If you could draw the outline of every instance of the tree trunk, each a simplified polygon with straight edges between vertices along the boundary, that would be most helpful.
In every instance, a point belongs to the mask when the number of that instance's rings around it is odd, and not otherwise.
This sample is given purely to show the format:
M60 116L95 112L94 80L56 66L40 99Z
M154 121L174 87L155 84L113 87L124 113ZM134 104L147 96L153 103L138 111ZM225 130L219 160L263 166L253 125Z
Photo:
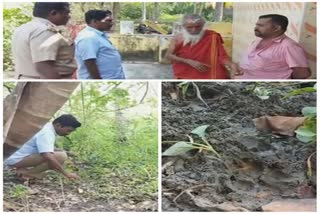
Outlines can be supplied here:
M85 2L81 2L80 5L80 9L82 13L85 13L86 11L85 7L86 3Z
M205 2L196 2L198 3L194 3L194 9L193 13L196 14L201 15L203 9L205 5Z
M7 96L4 100L4 121L3 125L4 147L4 158L15 152L20 147L37 132L41 129L43 125L49 121L53 116L66 102L79 83L75 82L19 82L16 87L13 93Z
M224 4L223 2L216 2L214 17L214 20L213 21L217 22L221 22L223 18L223 14Z
M143 14L142 21L145 21L146 19L146 2L143 2Z
M193 3L193 13L196 14L197 8L197 3Z
M127 120L124 116L118 104L116 103L114 104L115 108L115 119L116 135L116 139L115 139L118 144L123 144L127 143L127 129L128 127Z
M114 22L117 22L120 18L120 2L113 2L112 7L113 19L114 17Z
M159 8L159 2L154 2L153 18L154 21L158 21L160 15Z

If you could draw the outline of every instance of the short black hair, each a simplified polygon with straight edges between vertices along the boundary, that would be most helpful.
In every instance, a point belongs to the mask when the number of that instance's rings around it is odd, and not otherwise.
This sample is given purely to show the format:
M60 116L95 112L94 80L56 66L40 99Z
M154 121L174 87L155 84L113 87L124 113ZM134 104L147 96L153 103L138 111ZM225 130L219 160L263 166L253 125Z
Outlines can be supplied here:
M33 15L34 17L47 18L49 14L52 10L61 11L65 10L67 6L68 7L71 5L67 2L36 2L34 5L33 11Z
M77 128L81 126L81 124L73 115L69 114L64 114L60 116L53 121L53 124L59 123L61 126L66 127L66 126L69 127Z
M284 33L287 29L289 22L287 17L282 15L276 14L266 14L268 15L263 15L259 17L259 19L266 18L271 18L273 24L280 25L282 30L283 30Z
M112 15L112 12L108 10L90 10L85 13L85 20L87 24L90 24L93 20L97 20L99 21L107 17L108 16Z

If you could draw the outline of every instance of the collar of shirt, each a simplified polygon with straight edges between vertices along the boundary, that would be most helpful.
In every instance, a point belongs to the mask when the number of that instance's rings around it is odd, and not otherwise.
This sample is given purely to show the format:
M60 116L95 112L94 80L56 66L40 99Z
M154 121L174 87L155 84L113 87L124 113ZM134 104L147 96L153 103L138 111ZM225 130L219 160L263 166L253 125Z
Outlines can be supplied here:
M271 39L271 42L274 43L281 43L287 36L284 34L281 35L275 38ZM260 38L259 38L256 43L257 45L262 41L264 40Z
M99 35L100 36L107 38L108 38L108 36L105 32L101 31L98 30L92 27L88 26L85 28L89 31L92 31Z
M258 55L265 50L271 46L272 46L273 43L278 43L278 44L282 42L285 38L286 38L288 37L284 34L281 35L275 38L271 39L267 45L261 48L257 49L258 45L264 40L260 38L257 41L256 39L255 45L254 43L253 48L251 52L250 50L249 57L253 57L255 54L259 54Z
M33 20L34 20L41 23L48 25L52 27L57 27L57 26L48 20L43 18L38 17L34 17Z
M57 33L62 33L64 31L62 26L58 26L54 24L48 20L43 18L38 17L34 17L33 19L34 21L39 22L47 26L49 28L46 28L50 31Z
M57 134L53 124L52 122L49 122L48 125L50 128L51 129L52 129L56 137L57 136L59 135Z
M285 36L287 35L283 34L277 37L272 39L272 42L279 43L283 42L281 41L283 40L287 37Z

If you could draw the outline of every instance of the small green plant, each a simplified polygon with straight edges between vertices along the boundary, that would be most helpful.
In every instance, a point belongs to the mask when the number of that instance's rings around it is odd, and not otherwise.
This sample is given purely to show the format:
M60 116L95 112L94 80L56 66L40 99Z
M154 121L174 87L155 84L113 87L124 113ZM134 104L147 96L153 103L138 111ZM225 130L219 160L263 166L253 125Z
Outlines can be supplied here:
M256 82L252 85L250 85L246 86L245 90L249 93L250 93L258 97L263 100L269 99L269 98L272 93L273 92L265 87L262 86L258 86L261 84L258 82Z
M11 189L10 193L10 197L12 198L21 199L25 198L28 192L28 188L26 186L19 184L17 185L16 185L12 188L14 189Z
M185 99L187 95L188 88L190 87L191 83L192 82L182 82L178 84L178 86L181 90L183 99Z
M197 98L209 109L210 109L210 107L204 100L201 95L200 89L199 88L196 83L192 82L183 82L178 84L178 87L181 88L182 92L183 99L185 99L187 95L188 89L190 86L191 84L194 88L196 93Z
M312 87L306 87L294 90L288 93L284 98L288 98L288 97L300 95L306 93L316 92L316 84Z
M189 135L186 136L189 138L189 142L183 141L172 141L176 143L169 148L161 155L166 156L173 156L182 155L191 150L195 149L199 149L200 153L203 149L204 150L212 152L220 159L221 157L217 151L212 147L205 137L205 132L209 125L203 125L191 131L191 134L194 134L200 137L202 141L202 143L198 143L194 142L194 139Z
M297 138L301 141L307 143L316 143L317 129L316 127L317 119L316 107L305 107L302 109L302 113L306 118L302 126L301 126L295 131L296 135Z
M301 141L307 143L316 143L317 134L316 130L317 118L317 111L316 107L305 107L302 109L302 113L306 118L303 125L298 128L295 132L296 133L296 137ZM295 96L307 93L316 92L316 84L312 87L307 87L294 90L288 93L284 98L289 98L287 97Z
M302 109L302 113L306 118L302 126L301 126L295 131L297 139L298 139L303 142L308 143L316 143L317 137L317 111L316 107L305 107ZM286 98L303 94L308 93L316 92L317 85L316 84L312 87L307 87L291 91L291 92L287 94L284 98ZM312 176L312 169L311 160L312 156L314 156L316 152L314 152L308 157L307 162L307 176L310 177Z

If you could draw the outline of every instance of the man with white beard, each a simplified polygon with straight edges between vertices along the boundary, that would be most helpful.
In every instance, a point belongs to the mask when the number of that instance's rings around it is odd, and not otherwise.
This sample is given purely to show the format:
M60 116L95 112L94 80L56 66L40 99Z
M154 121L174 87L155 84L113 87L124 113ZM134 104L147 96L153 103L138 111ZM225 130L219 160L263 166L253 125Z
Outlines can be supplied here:
M226 79L233 78L234 75L238 73L237 65L230 60L223 46L223 41L221 35L214 31L204 29L205 21L202 17L196 14L188 14L183 17L182 24L182 32L178 34L173 38L166 54L166 58L172 61L174 75L176 79Z

